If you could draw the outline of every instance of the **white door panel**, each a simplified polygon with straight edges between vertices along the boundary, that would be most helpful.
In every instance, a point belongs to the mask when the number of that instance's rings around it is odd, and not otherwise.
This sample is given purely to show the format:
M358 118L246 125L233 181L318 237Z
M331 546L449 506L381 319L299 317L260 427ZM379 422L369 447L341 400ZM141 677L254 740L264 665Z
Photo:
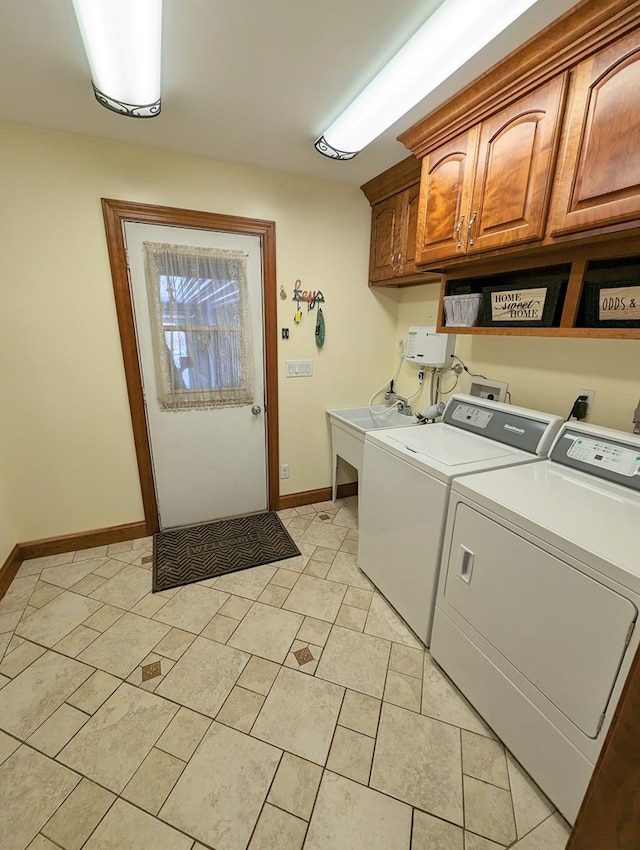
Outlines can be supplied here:
M637 615L637 610L629 600L463 503L455 505L455 521L444 590L444 600L581 730L592 738L597 735L601 716L605 712L626 646L628 632Z
M261 250L260 238L256 236L127 222L125 230L138 349L145 395L145 402L160 523L162 529L266 510L267 505L267 476ZM147 297L142 247L144 241L244 251L247 255L247 270L254 378L254 403L262 409L257 416L252 413L251 406L177 411L161 410L158 402L149 307Z

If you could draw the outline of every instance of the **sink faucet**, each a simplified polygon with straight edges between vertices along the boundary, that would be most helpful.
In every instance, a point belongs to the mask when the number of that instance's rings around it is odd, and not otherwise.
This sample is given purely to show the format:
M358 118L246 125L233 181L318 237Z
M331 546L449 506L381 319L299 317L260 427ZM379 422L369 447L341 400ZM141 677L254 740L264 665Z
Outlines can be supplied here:
M398 412L409 417L413 415L412 409L407 400L402 397L398 396L397 399L396 405Z
M406 398L392 391L390 391L385 394L385 398L390 404L395 406L399 413L409 416L413 416L413 411Z

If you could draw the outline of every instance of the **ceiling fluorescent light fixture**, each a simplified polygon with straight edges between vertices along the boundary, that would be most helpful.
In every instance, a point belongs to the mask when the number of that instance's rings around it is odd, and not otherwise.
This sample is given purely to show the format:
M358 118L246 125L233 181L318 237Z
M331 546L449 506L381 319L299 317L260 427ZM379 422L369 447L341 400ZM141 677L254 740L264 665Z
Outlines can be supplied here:
M161 44L162 0L72 0L90 67L95 96L99 103L109 109L127 116L144 118L159 115L161 108Z
M321 153L333 159L345 160L353 157L430 93L525 12L535 4L536 0L445 0L406 44L316 142L315 147Z

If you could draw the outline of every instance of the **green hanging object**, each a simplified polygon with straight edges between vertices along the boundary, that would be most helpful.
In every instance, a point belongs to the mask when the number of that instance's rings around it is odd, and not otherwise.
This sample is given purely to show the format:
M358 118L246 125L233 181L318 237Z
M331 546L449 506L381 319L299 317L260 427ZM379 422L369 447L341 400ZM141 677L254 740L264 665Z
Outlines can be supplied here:
M315 336L316 344L318 348L322 348L324 344L325 340L325 323L323 314L322 309L318 307L317 317L315 329Z

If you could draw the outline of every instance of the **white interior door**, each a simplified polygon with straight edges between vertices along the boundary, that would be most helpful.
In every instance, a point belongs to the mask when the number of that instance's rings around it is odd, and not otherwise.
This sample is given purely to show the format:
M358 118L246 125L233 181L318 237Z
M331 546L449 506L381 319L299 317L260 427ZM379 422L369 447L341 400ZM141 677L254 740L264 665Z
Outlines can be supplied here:
M160 527L164 529L266 510L268 502L263 323L261 242L257 236L128 222L124 226L137 338L158 507ZM158 398L158 381L154 355L152 320L146 281L143 242L243 251L246 255L248 316L251 339L252 380L253 396L250 404L209 409L163 410ZM171 352L180 371L184 362L192 362L188 338L182 341L188 350ZM207 297L217 297L218 282L207 281ZM182 374L188 383L188 368Z

